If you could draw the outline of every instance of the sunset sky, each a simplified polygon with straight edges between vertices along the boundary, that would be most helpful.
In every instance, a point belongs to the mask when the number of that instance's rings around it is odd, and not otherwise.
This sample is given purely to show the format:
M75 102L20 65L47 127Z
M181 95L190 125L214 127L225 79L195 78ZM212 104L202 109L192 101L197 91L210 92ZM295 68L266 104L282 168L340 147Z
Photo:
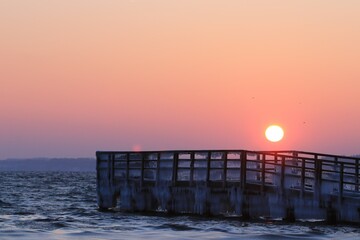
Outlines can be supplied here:
M161 0L104 1L96 0L0 0L0 159L31 157L93 157L96 150L236 149L259 150L298 150L350 155L360 153L360 0L301 0L297 1L269 0ZM285 138L276 144L267 141L263 132L269 124L278 124L284 128Z

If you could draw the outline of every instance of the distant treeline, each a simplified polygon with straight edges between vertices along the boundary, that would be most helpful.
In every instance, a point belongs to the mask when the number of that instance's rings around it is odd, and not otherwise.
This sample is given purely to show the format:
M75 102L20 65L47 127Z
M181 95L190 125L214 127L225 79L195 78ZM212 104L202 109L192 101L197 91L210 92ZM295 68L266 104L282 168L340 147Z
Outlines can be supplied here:
M96 162L95 158L34 158L30 159L12 159L0 160L0 171L63 171L84 172L92 172L96 171Z

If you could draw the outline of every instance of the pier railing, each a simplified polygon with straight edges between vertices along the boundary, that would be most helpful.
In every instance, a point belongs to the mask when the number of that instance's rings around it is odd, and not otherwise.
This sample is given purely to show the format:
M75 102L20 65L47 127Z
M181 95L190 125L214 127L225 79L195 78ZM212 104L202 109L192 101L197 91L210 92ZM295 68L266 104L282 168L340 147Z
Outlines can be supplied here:
M153 196L160 193L155 186L166 186L183 191L194 191L200 187L213 191L227 191L230 196L235 188L243 205L249 195L264 196L274 194L292 205L299 199L303 199L304 209L308 209L308 201L312 202L311 206L325 207L331 210L335 206L342 209L342 216L349 215L347 207L344 211L343 200L348 199L347 205L359 212L356 216L360 218L360 175L359 170L360 158L299 151L258 151L236 150L210 150L186 151L157 151L123 152L101 151L97 152L97 179L99 206L105 208L114 207L117 196L127 194L134 195L136 191L144 192L151 191ZM354 216L342 219L354 219ZM194 195L187 197L193 199ZM127 189L131 186L131 191ZM171 201L175 201L173 196Z
M296 151L261 151L227 150L203 151L162 151L154 152L150 151L144 152L97 152L97 169L99 173L111 176L113 181L139 181L143 183L154 183L164 181L171 182L175 185L191 185L195 182L201 182L205 184L223 186L238 184L244 186L248 183L260 185L261 187L272 186L282 189L289 188L296 189L302 192L311 191L326 192L339 195L340 198L345 195L360 194L360 177L359 170L360 158Z

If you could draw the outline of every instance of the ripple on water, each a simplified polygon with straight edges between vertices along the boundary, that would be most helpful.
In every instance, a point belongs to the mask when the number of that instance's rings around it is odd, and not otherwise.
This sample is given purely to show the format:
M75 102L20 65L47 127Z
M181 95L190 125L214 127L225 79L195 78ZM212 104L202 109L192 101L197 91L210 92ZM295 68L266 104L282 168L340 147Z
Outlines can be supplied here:
M160 225L154 228L159 229L170 229L174 231L191 231L200 230L194 227L189 226L185 224L169 223L165 223L161 225Z

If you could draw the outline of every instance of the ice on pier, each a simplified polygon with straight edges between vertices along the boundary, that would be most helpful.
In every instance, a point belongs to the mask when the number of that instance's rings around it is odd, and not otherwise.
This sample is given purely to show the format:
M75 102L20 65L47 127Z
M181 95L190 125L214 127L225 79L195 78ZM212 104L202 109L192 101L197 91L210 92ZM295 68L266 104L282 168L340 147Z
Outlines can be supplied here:
M250 217L282 218L290 220L301 219L325 219L332 221L360 222L359 158L347 157L315 153L292 151L284 151L274 152L233 150L209 151L175 151L153 152L97 152L97 177L98 203L99 207L108 209L117 208L128 211L159 211L173 213L187 213L203 215L224 215Z

